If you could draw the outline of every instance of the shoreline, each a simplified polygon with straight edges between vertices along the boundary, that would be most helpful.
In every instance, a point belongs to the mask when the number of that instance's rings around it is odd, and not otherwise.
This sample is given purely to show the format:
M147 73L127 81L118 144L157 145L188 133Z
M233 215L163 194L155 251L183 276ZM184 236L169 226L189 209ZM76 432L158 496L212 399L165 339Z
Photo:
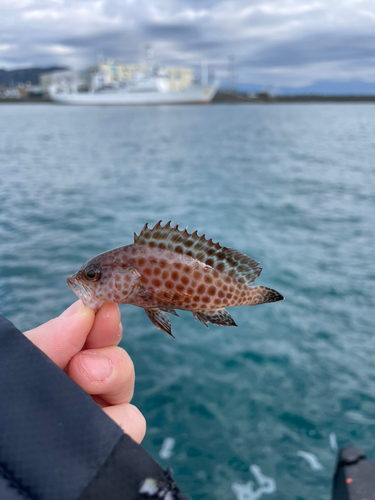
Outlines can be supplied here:
M230 91L219 91L210 104L259 104L294 103L375 103L375 95L289 95L291 96L283 95L274 96L264 93L253 96ZM55 103L49 97L15 98L4 98L0 97L0 104L44 104Z

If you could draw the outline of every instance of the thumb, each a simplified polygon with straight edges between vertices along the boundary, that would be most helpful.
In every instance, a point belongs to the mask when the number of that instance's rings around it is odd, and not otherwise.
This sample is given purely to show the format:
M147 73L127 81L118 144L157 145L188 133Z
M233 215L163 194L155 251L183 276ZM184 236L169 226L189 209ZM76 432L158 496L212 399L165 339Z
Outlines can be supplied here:
M81 302L77 300L70 308L57 318L51 320L35 329L24 332L24 335L40 349L54 362L62 369L66 367L72 357L81 350L92 327L95 319L95 314L92 309L83 306Z

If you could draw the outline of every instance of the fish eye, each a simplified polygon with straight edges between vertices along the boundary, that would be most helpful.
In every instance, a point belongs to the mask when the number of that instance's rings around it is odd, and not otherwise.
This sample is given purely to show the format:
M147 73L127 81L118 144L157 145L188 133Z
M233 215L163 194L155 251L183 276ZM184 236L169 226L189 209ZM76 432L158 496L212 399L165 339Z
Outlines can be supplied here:
M88 280L93 281L97 281L99 280L101 276L101 272L100 269L90 268L89 269L85 271L85 276Z

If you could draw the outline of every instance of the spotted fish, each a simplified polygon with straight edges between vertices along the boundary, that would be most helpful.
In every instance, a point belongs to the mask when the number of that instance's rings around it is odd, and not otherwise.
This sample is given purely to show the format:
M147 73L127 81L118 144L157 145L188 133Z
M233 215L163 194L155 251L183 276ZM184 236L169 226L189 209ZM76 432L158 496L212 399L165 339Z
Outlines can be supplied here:
M97 311L102 304L106 301L122 304L128 303L143 308L155 327L171 335L171 325L167 313L177 315L175 309L190 311L206 328L208 322L224 326L237 326L225 307L244 305L255 305L282 300L283 296L276 291L262 286L247 286L256 280L261 272L257 262L239 251L216 244L195 232L190 235L186 230L180 231L177 226L172 228L169 221L163 228L160 220L151 230L147 223L139 235L134 234L134 244L129 245L108 251L89 260L73 275L67 278L67 283L85 305Z

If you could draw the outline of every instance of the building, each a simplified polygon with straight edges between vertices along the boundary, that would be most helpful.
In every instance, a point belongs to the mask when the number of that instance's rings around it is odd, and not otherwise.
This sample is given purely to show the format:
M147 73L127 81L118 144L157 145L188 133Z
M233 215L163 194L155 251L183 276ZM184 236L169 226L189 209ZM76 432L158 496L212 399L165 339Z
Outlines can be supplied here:
M57 86L61 91L68 92L74 92L78 90L87 90L88 88L85 76L78 71L68 70L63 71L59 71L47 73L41 75L39 81L44 94L48 94L50 87Z

